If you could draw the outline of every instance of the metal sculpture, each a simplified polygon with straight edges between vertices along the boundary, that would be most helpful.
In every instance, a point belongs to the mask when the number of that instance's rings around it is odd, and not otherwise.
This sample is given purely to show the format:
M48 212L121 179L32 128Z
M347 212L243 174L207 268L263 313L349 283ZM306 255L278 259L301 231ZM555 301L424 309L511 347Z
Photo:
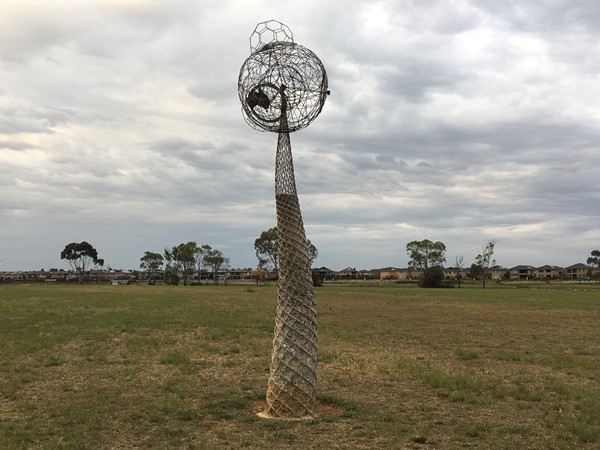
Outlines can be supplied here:
M310 417L315 415L315 400L317 353L317 315L307 243L296 188L289 133L306 127L319 115L329 92L326 72L321 61L312 51L295 43L290 29L280 22L272 20L258 24L250 38L251 54L241 67L238 82L238 91L244 118L249 125L258 130L278 133L275 176L275 185L278 239L278 298L273 347L267 393L267 409L265 413L269 417L292 418Z

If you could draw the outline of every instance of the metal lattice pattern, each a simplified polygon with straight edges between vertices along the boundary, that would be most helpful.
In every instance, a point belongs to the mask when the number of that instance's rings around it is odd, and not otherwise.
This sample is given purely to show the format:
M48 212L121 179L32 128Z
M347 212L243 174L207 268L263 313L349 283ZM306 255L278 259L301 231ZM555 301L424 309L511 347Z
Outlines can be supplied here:
M242 66L238 81L238 92L245 121L255 129L276 132L293 132L306 127L318 116L321 111L327 95L327 76L321 60L310 50L292 42L270 42L255 50ZM282 117L287 115L284 129Z
M276 21L269 21L258 24L250 40L252 53L242 66L238 80L238 92L245 121L257 130L278 132L275 184L278 234L278 302L267 396L267 417L299 418L315 415L315 399L317 352L317 316L307 244L296 188L289 133L306 127L320 114L326 98L328 84L326 72L320 60L312 51L294 43L292 33L286 25Z
M301 417L314 415L317 359L317 315L306 239L295 184L289 133L279 133L276 162L276 197L279 265L278 272L278 299L272 357L267 395L267 414L276 417Z
M251 53L265 45L274 42L294 42L292 32L288 26L276 20L270 20L258 23L250 38L250 45Z

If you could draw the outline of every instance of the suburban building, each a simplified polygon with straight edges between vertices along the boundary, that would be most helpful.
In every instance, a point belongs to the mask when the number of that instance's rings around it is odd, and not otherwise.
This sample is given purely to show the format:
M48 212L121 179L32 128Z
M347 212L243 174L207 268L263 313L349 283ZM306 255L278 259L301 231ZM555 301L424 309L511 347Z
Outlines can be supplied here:
M510 268L510 280L528 280L532 279L534 275L535 267L528 265L520 265Z
M488 279L495 280L495 281L509 278L510 277L510 273L508 269L504 267L499 265L495 265L487 270Z
M457 280L460 274L462 280L463 278L464 280L466 273L469 271L462 268L453 267L443 268L444 279L447 280Z
M318 274L318 275L321 280L329 280L334 278L336 274L336 272L324 266L313 270Z
M582 263L578 263L572 265L565 268L565 277L568 279L580 279L589 278L593 270L592 266Z
M553 279L564 278L565 274L565 269L558 266L545 265L539 267L534 270L534 277L540 279Z
M344 269L343 269L336 273L336 278L339 279L358 279L359 277L359 271L356 270L356 268L348 267Z
M375 279L386 280L396 280L400 279L401 274L400 273L402 269L400 269L393 267L388 267L384 268L371 270L371 278Z

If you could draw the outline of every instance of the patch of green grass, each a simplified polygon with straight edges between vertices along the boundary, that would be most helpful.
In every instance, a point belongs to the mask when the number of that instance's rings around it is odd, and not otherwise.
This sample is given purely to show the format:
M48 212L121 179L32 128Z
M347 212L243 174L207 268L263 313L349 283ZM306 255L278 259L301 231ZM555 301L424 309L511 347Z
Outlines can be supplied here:
M221 348L217 345L205 342L203 342L199 344L199 346L205 354L206 353L217 354L221 353Z
M527 436L531 434L531 431L529 427L525 425L513 424L504 426L498 428L497 433L501 436L509 436L513 435L520 436Z
M538 402L542 401L543 397L533 388L519 382L511 391L511 396L517 400L534 402Z
M493 354L495 358L500 361L523 362L529 364L535 364L534 356L522 353L517 351L504 350L502 351L498 351Z
M472 423L468 423L460 425L458 431L468 437L473 438L477 438L482 437L482 435L488 432L492 427L488 424L477 422L473 422Z
M9 399L14 398L20 390L24 388L28 384L35 380L34 375L23 375L11 376L8 380L0 382L0 396Z
M575 387L574 386L555 379L548 379L548 389L556 394L561 398L566 399L576 399L580 398L580 390Z
M148 349L158 349L163 348L173 343L173 339L166 339L162 337L158 336L133 336L128 339L127 343L130 348L135 349L139 349L140 351L144 351Z
M248 407L249 403L249 398L242 396L230 396L230 397L216 402L210 403L204 408L207 413L220 420L227 420L232 419L242 410Z
M170 393L175 394L178 398L183 399L187 396L187 391L186 380L180 377L172 377L167 380L163 386L163 391Z
M476 359L478 358L478 354L477 353L473 351L469 351L461 348L457 348L455 351L455 354L459 359L467 361Z
M189 355L178 351L174 351L169 353L160 360L162 364L179 365L189 365L191 361Z
M365 367L364 361L359 357L355 355L347 354L341 354L335 359L342 365L348 367L352 367L361 368Z
M5 449L23 449L32 448L34 444L44 437L45 431L40 426L39 422L32 421L30 422L10 422L2 425L0 437L0 441ZM54 438L50 444L51 445L55 444L56 438Z
M380 434L393 434L399 436L406 436L411 442L420 443L425 443L428 441L427 432L420 424L408 419L396 411L388 411L380 413L374 413L367 416L366 420L376 422L370 428L375 431L375 435Z
M579 405L580 410L585 417L587 421L591 423L600 424L600 392L597 390L593 391L588 391L584 398L582 400Z
M64 362L61 358L52 356L53 357L48 358L45 365L48 367L53 367L60 366L64 364Z
M587 371L594 372L600 371L600 366L596 363L580 358L571 357L555 355L546 355L541 362L549 366L555 370L562 370L570 372L574 369L583 369Z
M192 408L180 397L171 397L164 400L156 406L158 406L157 410L161 413L173 420L187 422L196 419L198 416L198 412Z
M324 352L323 352L318 355L319 361L321 363L330 363L334 361L336 357L334 353Z
M357 402L353 400L341 398L331 394L319 393L316 398L319 401L323 403L338 406L344 408L344 409L357 410L361 409L361 405Z
M433 388L438 389L444 389L448 391L464 391L479 394L483 392L485 388L484 384L479 380L468 374L455 374L447 373L443 371L430 368L411 360L400 358L397 363L398 368L406 371L412 376L426 383Z
M600 425L592 425L584 423L571 422L568 427L570 432L577 436L581 442L586 443L600 443Z

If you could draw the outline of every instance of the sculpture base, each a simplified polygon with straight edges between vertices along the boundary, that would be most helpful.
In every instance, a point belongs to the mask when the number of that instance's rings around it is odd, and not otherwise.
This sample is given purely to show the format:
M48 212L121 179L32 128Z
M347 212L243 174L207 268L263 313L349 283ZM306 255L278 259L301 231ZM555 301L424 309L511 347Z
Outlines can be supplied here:
M263 411L256 414L259 417L263 419L271 420L294 421L308 421L313 420L318 416L314 415L316 416L309 415L300 417L283 417L275 416L271 415L268 411Z

